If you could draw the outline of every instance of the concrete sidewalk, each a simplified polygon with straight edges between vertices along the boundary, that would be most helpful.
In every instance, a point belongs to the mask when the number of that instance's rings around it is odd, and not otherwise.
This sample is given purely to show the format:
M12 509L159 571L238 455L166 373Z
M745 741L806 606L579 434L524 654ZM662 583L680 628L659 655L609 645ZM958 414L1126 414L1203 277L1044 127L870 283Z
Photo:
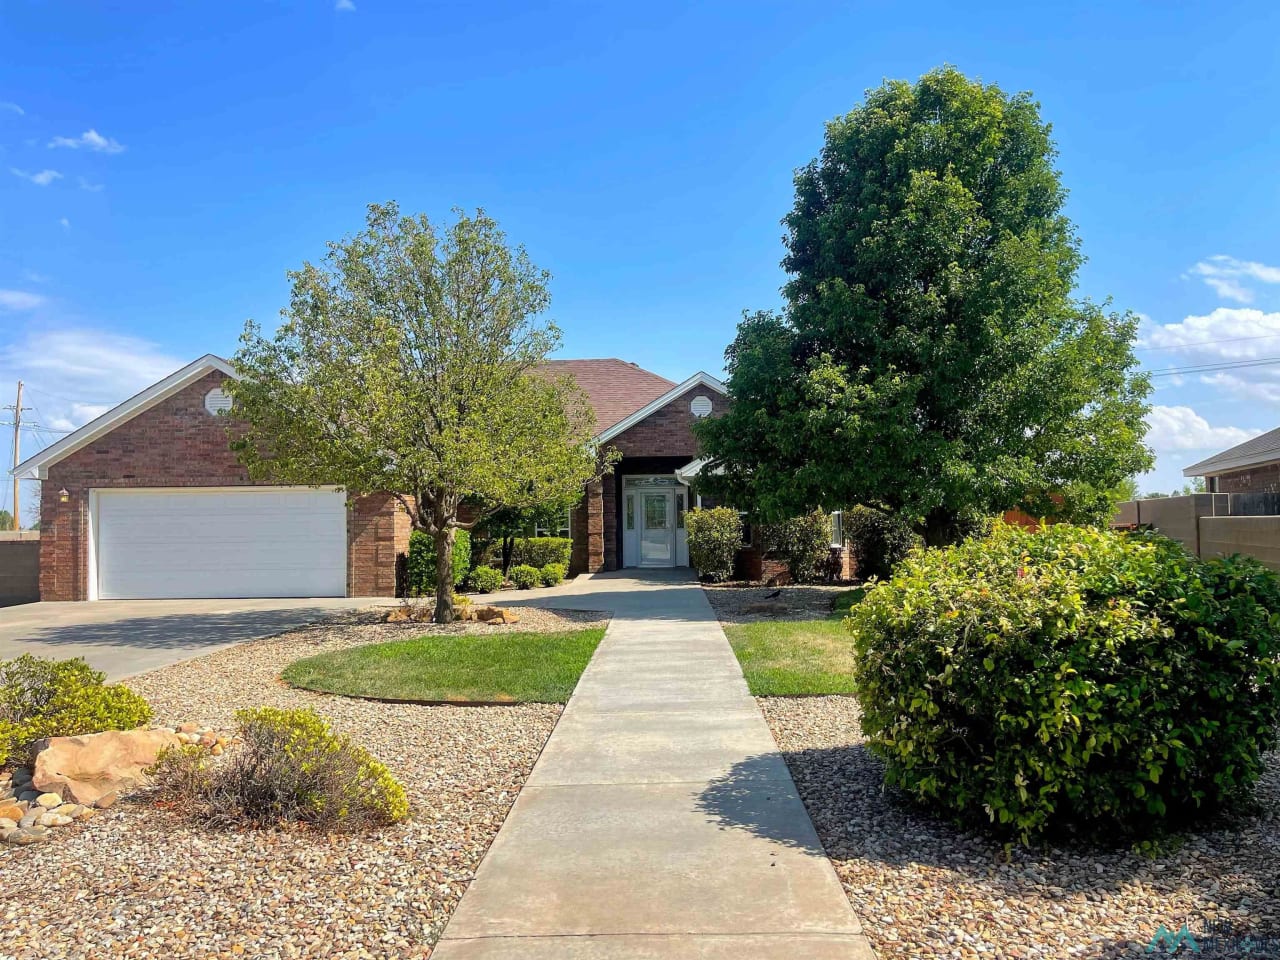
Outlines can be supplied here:
M700 588L685 573L635 576L596 576L554 599L554 606L613 610L614 619L530 777L432 955L440 960L594 960L598 958L719 958L871 960L874 956L817 836L723 632Z

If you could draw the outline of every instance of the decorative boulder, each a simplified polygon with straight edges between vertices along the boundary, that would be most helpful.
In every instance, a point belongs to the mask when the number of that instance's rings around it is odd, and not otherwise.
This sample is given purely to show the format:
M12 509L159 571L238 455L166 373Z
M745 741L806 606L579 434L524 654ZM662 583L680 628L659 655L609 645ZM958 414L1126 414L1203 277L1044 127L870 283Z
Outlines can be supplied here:
M153 764L162 749L179 746L180 741L176 734L168 730L140 729L129 731L111 731L83 736L47 738L36 743L32 778L35 789L60 795L65 800L84 805L93 805L101 798L128 791L146 783L145 769Z

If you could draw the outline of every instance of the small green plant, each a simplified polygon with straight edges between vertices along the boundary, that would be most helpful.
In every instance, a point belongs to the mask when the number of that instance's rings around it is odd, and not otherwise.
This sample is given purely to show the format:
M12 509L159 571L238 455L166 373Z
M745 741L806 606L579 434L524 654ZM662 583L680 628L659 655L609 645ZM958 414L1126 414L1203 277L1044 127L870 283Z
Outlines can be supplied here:
M428 596L434 593L436 586L436 554L434 541L430 534L420 530L414 530L410 535L409 551L406 564L406 592L411 597ZM469 531L456 530L452 561L455 585L461 585L465 579L471 563L471 544Z
M873 577L884 579L892 575L895 568L915 546L920 545L920 539L905 521L879 510L864 506L857 506L843 514L844 533L854 562L856 575L865 580Z
M348 738L334 733L314 710L259 708L236 713L241 742L223 762L214 762L203 750L186 748L165 751L149 771L162 799L201 820L222 825L268 827L290 822L306 823L326 830L355 829L398 822L409 816L406 792L383 764Z
M560 584L565 579L566 573L565 565L558 563L548 563L541 567L539 571L539 576L542 586L549 587Z
M486 565L479 565L470 572L468 579L471 585L477 592L485 594L500 590L504 581L500 571Z
M920 801L969 821L985 822L1024 841L1067 826L1111 838L1156 832L1163 824L1223 805L1246 791L1262 773L1264 753L1275 745L1280 711L1280 582L1256 560L1240 557L1200 561L1166 538L1060 525L1026 531L997 522L989 535L943 549L913 551L890 579L871 587L848 614L855 648L855 683L869 748L886 761L886 779Z
M742 545L743 526L741 518L735 510L720 507L708 509L695 509L685 514L690 562L703 578L715 582L721 582L729 579L733 573L735 556Z
M46 737L83 735L111 730L129 730L145 724L153 718L150 707L142 697L122 685L106 685L104 674L90 668L84 659L53 660L25 655L0 663L0 765L17 758L33 742Z
M764 525L761 530L765 553L785 561L792 580L798 583L815 581L821 579L830 556L831 538L831 515L818 510L780 523Z
M540 581L540 572L538 568L527 564L512 566L509 572L509 577L514 586L520 589L530 589L539 585Z

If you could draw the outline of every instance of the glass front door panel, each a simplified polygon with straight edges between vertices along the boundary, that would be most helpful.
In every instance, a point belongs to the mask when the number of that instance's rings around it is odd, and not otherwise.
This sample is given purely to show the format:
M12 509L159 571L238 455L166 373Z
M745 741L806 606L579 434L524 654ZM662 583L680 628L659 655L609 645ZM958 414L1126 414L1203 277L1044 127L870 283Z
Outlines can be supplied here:
M674 547L671 526L671 495L667 493L646 493L641 495L641 516L642 526L640 540L640 565L667 566L672 565Z

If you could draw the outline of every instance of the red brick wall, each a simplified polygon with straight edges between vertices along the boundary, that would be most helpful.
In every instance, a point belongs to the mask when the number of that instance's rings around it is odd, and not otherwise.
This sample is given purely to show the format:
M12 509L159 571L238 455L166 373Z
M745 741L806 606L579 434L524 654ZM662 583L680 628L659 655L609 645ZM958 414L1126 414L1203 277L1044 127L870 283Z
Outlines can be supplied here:
M1225 493L1256 493L1260 492L1273 493L1280 492L1280 463L1271 463L1222 474L1217 477L1214 492Z
M570 571L572 575L598 572L604 569L605 555L604 533L603 486L612 479L608 477L606 481L597 480L588 484L583 498L574 509L571 518L571 533L572 541Z
M88 493L91 488L138 487L229 486L253 484L228 445L225 420L210 415L204 408L204 396L227 378L221 371L214 371L50 467L48 477L42 482L40 595L43 600L85 600L88 595ZM394 596L396 549L407 549L406 515L393 498L380 494L354 500L348 522L348 583L353 595ZM67 503L60 502L59 490L68 491Z

